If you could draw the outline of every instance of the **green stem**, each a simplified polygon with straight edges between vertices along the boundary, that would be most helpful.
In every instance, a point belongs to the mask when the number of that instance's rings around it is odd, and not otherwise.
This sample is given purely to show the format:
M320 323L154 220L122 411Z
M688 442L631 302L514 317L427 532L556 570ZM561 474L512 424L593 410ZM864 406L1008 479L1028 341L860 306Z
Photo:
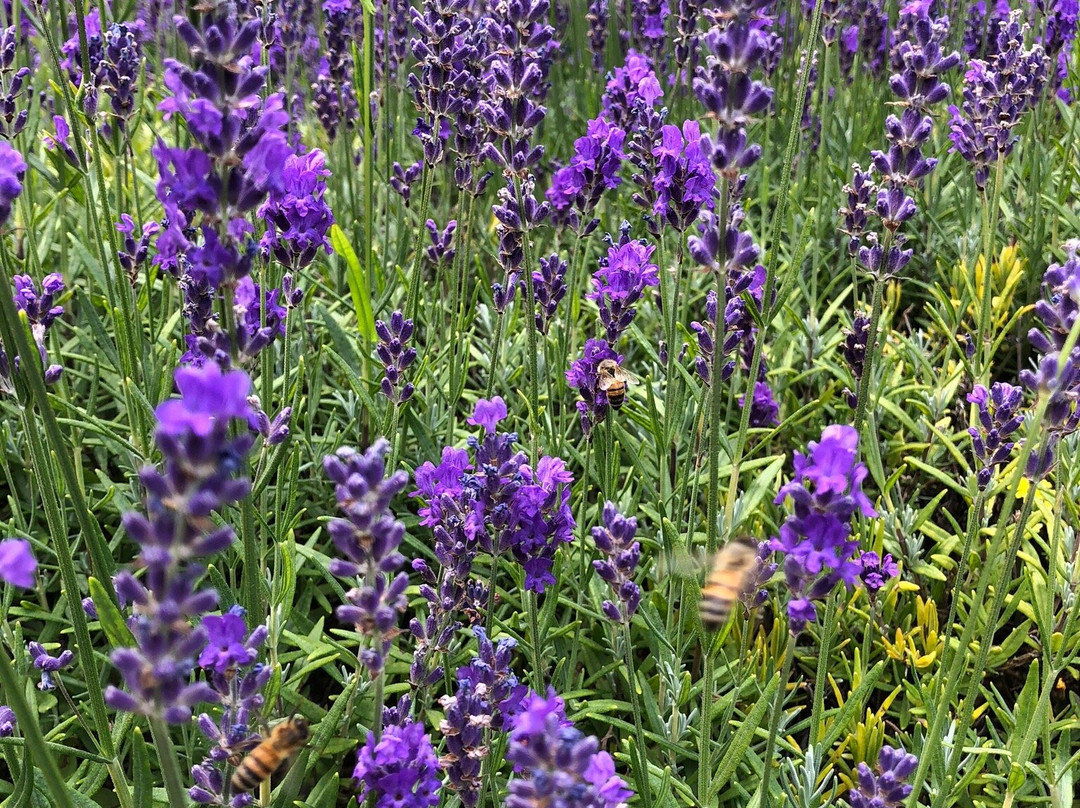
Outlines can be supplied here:
M530 231L526 218L522 214L523 281L526 293L526 330L529 373L528 389L531 461L534 466L538 462L539 452L539 379L537 341L537 335L535 321L535 292L532 276L533 265L531 252ZM521 182L515 177L514 190L519 211L523 211Z
M1003 181L1004 155L998 158L995 174L993 194L989 198L983 190L982 221L983 282L981 308L978 326L980 334L977 381L984 385L989 381L992 349L995 333L991 321L993 284L992 280L993 250L993 237L997 226Z
M786 693L794 658L796 638L789 634L785 647L783 666L780 681L775 696L770 723L769 733L763 759L763 772L760 790L761 797L760 804L763 808L768 808L771 803L769 792L769 787L772 771L774 750Z
M502 336L504 329L504 323L506 314L505 309L498 312L497 317L496 328L492 344L491 359L485 397L490 399L493 394L501 349Z
M944 626L943 647L948 648L953 630L960 594L964 585L967 573L971 548L982 522L986 498L986 490L980 490L969 512L962 553L953 587L953 595L951 599L948 617Z
M153 742L158 754L160 767L163 777L166 791L171 808L183 808L190 803L182 784L182 780L174 746L170 737L168 727L162 718L156 717L149 718Z
M872 303L864 364L857 388L857 401L853 425L858 433L867 412L871 380L879 339L879 321L882 313L884 282L881 278L875 277L873 285L872 298ZM888 249L888 239L886 239L886 253Z
M418 221L417 236L414 243L415 248L406 308L406 318L415 320L419 307L421 294L420 289L421 268L423 252L423 237L429 205L434 171L425 163L422 170L421 189L421 202Z
M820 742L819 734L821 715L824 704L824 686L827 675L828 661L836 621L837 603L837 596L834 591L829 597L827 602L825 616L821 624L822 630L814 688L809 738L811 745Z
M643 798L643 806L652 806L651 786L649 777L648 758L646 747L646 741L641 718L642 711L638 689L638 681L633 656L632 642L629 622L624 622L622 626L622 635L624 654L636 735L634 739L633 746L637 759L636 773L639 773L636 779Z
M524 603L528 618L531 636L531 648L533 667L533 674L534 690L538 693L546 692L545 683L545 667L543 663L542 644L538 616L539 609L537 601L537 593L527 590L524 594Z

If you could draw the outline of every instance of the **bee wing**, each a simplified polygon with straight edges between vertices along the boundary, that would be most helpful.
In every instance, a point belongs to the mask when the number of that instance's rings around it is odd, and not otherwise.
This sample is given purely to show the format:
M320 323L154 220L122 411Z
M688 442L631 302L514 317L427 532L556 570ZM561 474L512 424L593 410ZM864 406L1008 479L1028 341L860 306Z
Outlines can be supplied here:
M625 382L635 384L640 384L640 379L634 374L624 369L620 368L620 371L623 377Z
M618 381L616 375L612 374L606 374L598 378L598 386L601 391L605 391Z

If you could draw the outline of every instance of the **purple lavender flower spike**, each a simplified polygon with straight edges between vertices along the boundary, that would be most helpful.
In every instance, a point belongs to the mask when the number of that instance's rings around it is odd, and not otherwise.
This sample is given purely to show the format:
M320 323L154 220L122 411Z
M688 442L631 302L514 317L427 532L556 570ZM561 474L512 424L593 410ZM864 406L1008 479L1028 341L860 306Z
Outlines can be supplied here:
M317 116L332 142L342 127L348 130L354 128L359 117L359 103L354 90L352 41L359 33L359 8L354 8L350 0L325 0L322 4L324 27L326 34L326 55L320 64L313 89Z
M600 268L593 275L593 291L585 296L596 302L600 311L600 319L605 329L607 342L613 345L617 343L620 335L631 325L636 313L635 305L642 297L646 288L659 285L658 268L650 259L656 247L642 240L632 240L629 235L630 227L627 221L621 226L618 243L608 235L609 250L606 257L599 259Z
M861 568L858 575L862 584L873 599L877 593L883 587L888 579L897 577L899 573L898 567L890 554L880 557L876 552L863 552L856 560Z
M588 24L588 36L589 46L592 56L591 64L595 71L602 71L604 66L604 56L607 39L607 34L609 11L609 0L590 0L586 16Z
M393 724L384 728L382 735L377 740L374 733L369 733L366 742L359 752L353 776L359 783L361 801L373 796L375 808L431 808L439 802L439 765L429 738L422 724L410 721L402 725Z
M575 140L575 153L568 165L555 172L546 196L551 205L554 224L566 224L582 237L593 231L600 221L590 218L605 190L615 189L622 182L618 175L622 162L627 156L622 150L625 137L623 129L612 125L602 117L588 121L586 136Z
M269 225L259 245L265 253L271 253L283 264L294 272L310 264L321 250L328 254L332 252L327 234L334 221L333 213L324 198L326 190L326 178L332 174L325 166L325 157L321 151L313 150L304 154L288 155L284 164L281 189L272 191L258 213Z
M546 334L550 323L557 311L560 303L568 291L565 279L568 267L568 262L559 258L557 254L552 254L549 258L539 258L540 269L532 273L537 310L536 315L536 328L541 334Z
M415 361L417 355L416 348L407 345L413 335L414 325L413 320L405 319L401 311L394 311L391 315L389 323L381 320L376 321L375 327L379 341L376 347L376 353L384 369L384 377L381 383L380 390L394 405L404 404L414 393L414 385L410 382L405 381L404 373Z
M903 782L914 772L919 760L915 755L906 753L902 748L895 748L884 746L881 751L876 774L862 761L857 768L858 787L847 793L851 808L900 808L913 788Z
M635 517L625 517L618 512L614 503L605 502L602 512L602 525L594 526L591 532L597 548L606 558L593 561L593 566L600 578L606 582L619 602L605 600L602 605L603 614L616 623L629 623L637 609L641 598L641 588L632 580L640 558L640 542L634 541L637 525Z
M0 704L0 738L11 737L14 733L16 723L16 719L14 711L6 705Z
M32 95L28 80L32 70L28 67L15 68L15 62L21 39L14 26L0 28L0 138L14 139L24 129L29 113L29 102ZM2 210L3 193L0 189L0 210ZM27 19L24 15L21 22L27 24ZM5 217L0 214L0 225ZM0 159L0 166L5 162Z
M406 606L404 593L408 583L408 574L399 571L405 560L398 550L404 535L404 525L395 519L389 509L390 502L408 483L408 473L398 472L386 478L385 457L390 447L387 441L380 439L364 453L342 447L335 454L324 458L324 470L334 483L338 505L347 518L334 518L328 525L328 532L340 556L330 563L330 572L339 577L354 580L356 584L346 594L346 604L339 606L336 613L340 620L354 625L357 631L370 639L371 645L361 651L361 659L373 676L381 670L392 639L398 615Z
M235 477L253 443L249 434L230 439L232 419L248 420L250 379L240 371L223 372L216 364L207 363L203 368L179 368L174 375L181 397L163 402L156 410L155 442L165 459L163 472L149 466L140 471L140 480L148 494L147 517L135 511L124 514L123 523L128 535L142 547L137 564L146 571L139 579L126 569L113 580L119 600L134 610L129 625L136 641L135 647L115 649L111 659L125 681L126 691L110 686L105 692L105 702L115 709L163 718L167 723L187 723L195 703L220 699L211 684L191 681L191 673L209 638L205 626L192 623L217 605L217 592L197 587L204 568L195 560L222 551L234 541L232 528L215 526L208 516L249 494L248 480Z
M533 692L524 701L521 712L514 719L507 756L518 775L510 780L506 808L533 808L542 803L597 806L601 808L623 808L634 793L616 773L614 761L608 753L599 750L599 741L593 736L587 736L566 719L564 703L550 688L546 699Z
M816 616L814 601L826 598L840 581L851 587L859 572L859 565L850 559L859 544L850 538L851 522L857 511L867 518L878 515L860 488L868 473L867 467L857 460L858 432L851 426L832 425L823 429L821 441L809 443L809 456L796 452L794 458L795 478L781 488L776 499L777 505L790 497L795 510L780 527L780 536L769 541L773 550L784 553L783 567L786 583L792 595L788 608L790 632L797 637Z
M779 407L773 397L772 391L765 382L755 382L751 403L751 409L749 425L756 428L765 428L779 425ZM738 402L740 407L745 406L745 396L740 396Z
M967 397L968 402L976 405L978 414L978 425L972 425L967 429L972 439L972 448L979 466L977 473L977 482L980 490L985 490L989 485L996 467L1007 464L1016 442L1009 437L1018 430L1024 421L1022 388L1004 382L995 382L989 390L983 385L976 385Z
M1023 44L1027 26L1020 23L1021 11L1014 11L999 27L996 33L997 53L988 61L971 59L964 77L963 101L960 108L950 105L950 136L954 150L975 167L975 183L979 189L984 189L990 173L990 165L1010 154L1018 138L1012 131L1039 99L1047 79L1048 60L1040 44L1026 49Z
M698 121L685 121L681 131L673 125L663 125L661 143L652 150L659 163L659 171L654 181L658 194L652 213L680 232L686 231L697 219L703 207L711 205L715 187L715 176L709 159L702 148L702 138Z
M195 721L196 728L211 743L206 757L191 769L193 785L189 790L189 797L198 804L243 808L252 802L251 794L235 794L227 801L224 796L225 776L230 760L242 755L262 739L259 729L261 725L260 711L264 704L263 690L271 678L271 667L256 662L259 648L269 635L266 625L258 625L248 633L246 629L244 608L234 606L222 615L203 617L202 624L210 641L198 659L209 684L222 706L217 720L207 713L200 714Z
M434 220L428 218L426 225L431 243L425 250L425 258L428 263L436 268L452 266L456 250L453 245L453 239L457 226L457 220L450 220L445 227L440 231Z
M1066 358L1061 353L1066 346L1067 337L1080 313L1080 241L1075 240L1064 244L1066 262L1051 264L1044 273L1042 285L1044 298L1035 304L1035 314L1040 324L1029 331L1028 339L1037 357L1037 368L1021 370L1020 382L1026 388L1049 400L1044 425L1050 432L1047 449L1043 452L1033 452L1026 473L1032 479L1041 479L1052 467L1056 443L1080 428L1080 408L1076 405L1080 397L1080 346L1075 346Z
M37 348L43 367L45 384L54 384L61 376L64 368L58 364L49 364L45 341L47 332L54 322L64 311L63 306L54 304L56 299L64 290L63 277L58 273L51 273L42 279L40 294L35 281L29 275L15 275L13 281L15 292L13 300L18 311L25 315L31 328L31 335ZM11 382L12 369L16 371L20 368L20 357L15 357L14 368L10 367L4 347L0 342L0 392L13 393L14 388Z
M627 53L624 65L615 69L609 76L601 101L603 117L614 126L630 131L639 120L644 112L653 110L656 104L663 96L663 91L659 81L653 70L651 60L631 49Z
M482 627L472 629L478 641L478 653L469 664L457 669L457 688L455 694L443 696L439 701L446 716L440 723L439 730L446 740L445 752L440 759L440 765L447 774L446 787L455 791L467 808L475 808L479 801L483 784L481 766L488 753L488 730L503 731L518 709L527 688L519 683L510 666L516 641L506 637L493 644Z

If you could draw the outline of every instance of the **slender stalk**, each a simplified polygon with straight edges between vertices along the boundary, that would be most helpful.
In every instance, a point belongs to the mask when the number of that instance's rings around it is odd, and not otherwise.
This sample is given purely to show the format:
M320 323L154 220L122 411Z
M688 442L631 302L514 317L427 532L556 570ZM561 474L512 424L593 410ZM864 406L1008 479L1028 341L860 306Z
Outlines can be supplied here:
M502 336L504 329L504 324L506 313L505 309L498 312L495 332L492 344L492 348L490 365L485 397L490 399L493 394L501 349Z
M535 290L532 278L532 256L529 227L524 216L521 183L515 177L514 188L518 209L522 215L522 241L524 272L523 280L526 293L526 324L527 348L529 371L528 393L529 399L530 449L531 462L536 465L539 455L539 382L538 357L535 320Z
M417 235L415 242L415 251L411 273L406 310L406 318L415 320L420 302L420 283L423 248L423 235L429 208L434 169L425 162L422 170L421 189L421 202L419 212Z
M985 385L989 380L991 360L991 354L995 331L991 324L993 286L991 269L993 262L993 239L997 226L1003 182L1004 156L1002 154L997 161L993 193L988 197L984 190L982 194L982 231L983 281L981 306L978 325L981 338L979 344L979 363L977 367L977 381Z
M542 644L539 627L538 614L539 610L536 593L530 590L524 593L524 603L528 618L531 636L531 651L532 657L534 690L539 693L545 692L545 667L543 663Z
M945 649L949 647L959 600L959 594L963 589L967 573L971 548L982 522L986 498L986 490L980 490L969 512L961 558L958 567L953 589L953 595L951 599L948 617L944 627L943 639Z
M764 808L769 808L771 803L769 791L775 744L788 683L794 659L795 646L797 638L789 634L785 647L783 666L780 681L775 695L770 724L769 733L763 759L763 772L760 790L761 797L760 804Z
M861 429L862 423L866 416L868 405L870 383L878 345L879 333L879 321L881 317L884 283L882 279L875 277L873 285L871 314L863 370L857 388L857 401L853 425L857 432ZM886 253L888 249L888 238L886 244Z
M629 622L624 622L622 626L622 640L636 736L633 745L637 760L636 772L640 772L637 781L642 794L644 806L652 806L651 786L649 777L648 758L646 747L646 742L641 717L642 710L638 690L638 683L633 656L632 642Z
M158 716L149 718L153 742L158 754L159 762L169 803L174 808L181 808L191 803L184 789L174 745L170 737L168 727L164 720Z
M822 634L818 656L818 663L815 677L809 738L811 745L820 742L819 733L821 717L821 712L824 706L824 685L827 674L829 656L836 622L837 602L837 596L834 591L828 598L825 615L821 624L822 628Z

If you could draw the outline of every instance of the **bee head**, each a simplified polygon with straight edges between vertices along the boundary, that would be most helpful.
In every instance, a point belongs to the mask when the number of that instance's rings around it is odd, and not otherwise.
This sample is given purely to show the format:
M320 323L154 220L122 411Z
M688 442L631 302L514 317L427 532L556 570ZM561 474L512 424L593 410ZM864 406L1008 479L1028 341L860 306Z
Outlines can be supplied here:
M302 716L295 716L287 723L289 734L299 743L305 742L309 738L310 732L309 720Z

